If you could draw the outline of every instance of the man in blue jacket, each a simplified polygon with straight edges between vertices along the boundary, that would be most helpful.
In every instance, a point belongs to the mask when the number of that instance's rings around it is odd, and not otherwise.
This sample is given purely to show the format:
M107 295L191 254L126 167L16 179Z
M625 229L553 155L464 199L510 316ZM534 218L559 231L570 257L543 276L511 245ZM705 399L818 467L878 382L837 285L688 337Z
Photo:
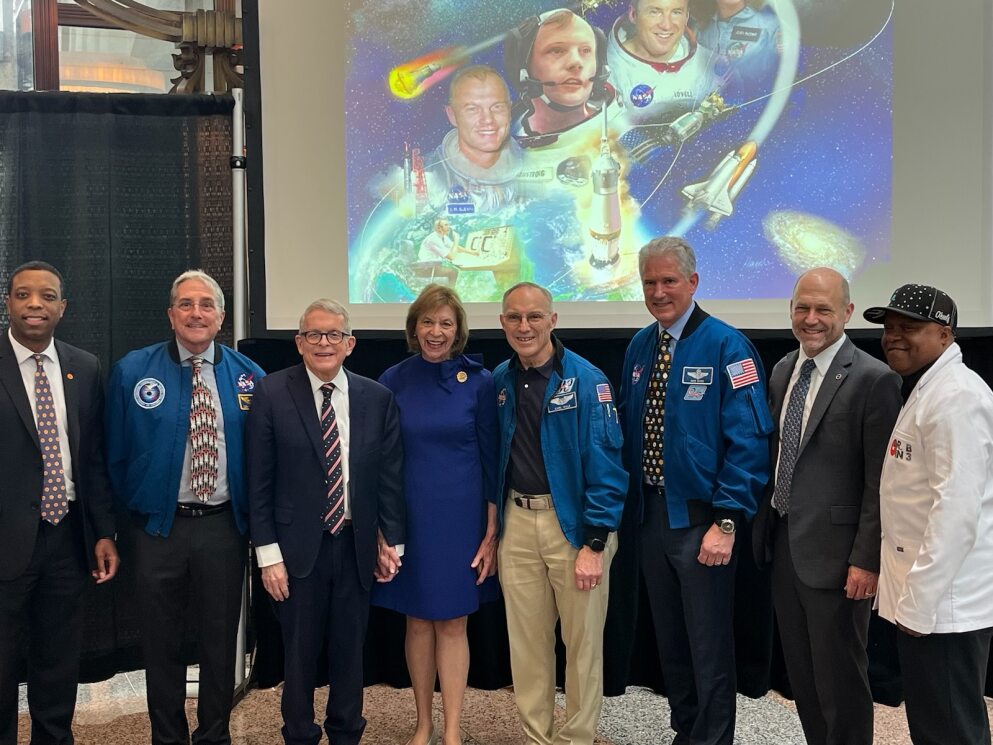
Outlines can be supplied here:
M154 745L178 745L191 742L185 711L186 663L183 650L185 618L192 617L200 654L198 726L192 735L192 743L228 745L236 656L236 644L246 557L247 501L244 476L243 433L255 386L265 373L249 359L214 341L224 318L224 296L215 279L197 269L180 275L173 283L167 313L176 338L129 353L113 367L108 391L106 432L109 470L116 498L132 514L142 648L146 670L148 708Z
M504 296L501 323L515 355L494 370L501 438L497 504L503 505L498 566L506 604L512 672L516 702L529 744L574 743L592 745L602 705L602 643L608 596L609 565L616 548L616 532L621 516L628 477L621 466L621 432L612 390L603 373L582 358L565 349L552 334L557 318L549 291L527 281L510 288ZM566 650L566 721L553 732L556 620L561 620L561 631Z
M626 351L619 406L625 433L625 463L630 473L629 497L642 503L641 559L671 711L671 724L680 745L731 745L734 731L736 683L732 618L737 529L755 514L758 499L769 477L768 436L772 430L761 363L752 345L740 332L703 311L692 299L699 282L693 249L679 238L659 237L640 250L639 265L646 305L656 321L636 334Z

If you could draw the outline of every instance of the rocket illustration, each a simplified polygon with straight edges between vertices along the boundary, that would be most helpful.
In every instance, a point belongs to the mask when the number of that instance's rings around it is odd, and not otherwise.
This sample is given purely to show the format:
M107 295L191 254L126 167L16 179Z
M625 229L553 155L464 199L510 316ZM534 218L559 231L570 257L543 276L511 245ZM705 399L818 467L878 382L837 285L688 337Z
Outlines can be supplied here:
M685 186L681 192L688 201L687 210L706 209L712 213L711 223L716 226L717 221L732 214L734 202L752 175L757 164L757 144L752 141L747 141L736 150L728 153L705 181Z
M404 141L404 146L402 160L403 186L403 193L405 196L412 194L412 165L411 150L409 142Z
M618 162L613 158L607 132L606 107L604 107L604 118L599 155L594 163L591 175L593 194L590 213L592 218L588 229L593 240L589 261L594 268L601 269L615 264L619 258L619 240L622 228L619 191L620 170Z

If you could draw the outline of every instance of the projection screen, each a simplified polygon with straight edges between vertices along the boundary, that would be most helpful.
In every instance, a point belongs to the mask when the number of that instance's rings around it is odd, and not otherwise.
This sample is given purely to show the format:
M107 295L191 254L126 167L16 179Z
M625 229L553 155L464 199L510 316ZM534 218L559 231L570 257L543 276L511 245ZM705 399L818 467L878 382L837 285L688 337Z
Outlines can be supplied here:
M637 274L637 248L658 234L680 235L696 249L701 280L697 298L710 311L745 329L786 328L788 298L797 274L812 266L831 265L850 278L857 307L883 303L897 285L911 281L940 285L957 298L963 327L993 324L991 296L991 99L990 6L983 0L955 0L939 25L926 5L888 0L766 0L731 24L717 22L706 3L690 2L690 17L660 19L672 2L611 0L566 4L559 0L295 0L291 10L275 0L257 0L260 57L255 98L261 97L261 149L249 132L249 169L264 175L248 208L264 212L264 229L250 230L255 269L264 256L264 286L253 288L253 335L294 328L303 305L318 296L346 301L357 329L400 329L407 303L430 280L452 284L467 303L472 328L496 328L501 292L519 280L548 286L556 299L560 327L632 329L647 321ZM652 44L674 46L668 63L651 63Z

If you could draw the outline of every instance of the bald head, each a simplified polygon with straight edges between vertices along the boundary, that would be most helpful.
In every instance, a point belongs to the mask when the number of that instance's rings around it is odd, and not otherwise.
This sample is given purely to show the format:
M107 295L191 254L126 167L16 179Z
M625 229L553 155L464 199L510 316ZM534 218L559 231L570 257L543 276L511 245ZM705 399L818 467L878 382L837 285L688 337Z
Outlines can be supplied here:
M807 271L799 276L794 286L793 297L796 298L797 292L802 286L819 286L827 288L837 288L841 293L842 302L846 305L850 303L850 286L847 279L841 274L835 270L827 267L819 267Z
M850 288L846 279L834 269L823 267L813 269L800 276L795 286L790 306L793 332L808 357L815 357L833 344L841 337L854 309L850 299Z

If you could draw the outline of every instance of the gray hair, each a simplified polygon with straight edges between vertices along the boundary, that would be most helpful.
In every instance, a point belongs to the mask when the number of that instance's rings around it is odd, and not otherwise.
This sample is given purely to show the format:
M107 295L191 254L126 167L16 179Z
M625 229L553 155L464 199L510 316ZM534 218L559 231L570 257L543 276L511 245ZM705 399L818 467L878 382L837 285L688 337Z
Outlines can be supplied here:
M536 289L542 293L548 301L549 307L551 309L553 301L552 294L544 287L535 283L527 281L523 281L514 285L507 290L505 292L502 298L502 304L505 308L507 299L513 292L519 289L528 287Z
M348 311L343 305L334 300L326 298L319 298L310 303L303 312L299 320L298 327L298 331L302 331L307 317L310 313L316 310L321 310L331 314L341 316L344 321L344 332L350 335L352 330Z
M688 279L696 272L696 258L692 247L681 238L673 236L662 236L652 240L641 248L638 256L639 274L643 276L646 264L650 259L662 257L672 257L676 263L681 274Z
M225 309L225 305L224 294L216 280L201 269L192 269L184 272L175 279L170 290L170 305L174 305L177 295L179 286L183 283L190 280L199 280L208 286L214 296L216 306L222 313Z

